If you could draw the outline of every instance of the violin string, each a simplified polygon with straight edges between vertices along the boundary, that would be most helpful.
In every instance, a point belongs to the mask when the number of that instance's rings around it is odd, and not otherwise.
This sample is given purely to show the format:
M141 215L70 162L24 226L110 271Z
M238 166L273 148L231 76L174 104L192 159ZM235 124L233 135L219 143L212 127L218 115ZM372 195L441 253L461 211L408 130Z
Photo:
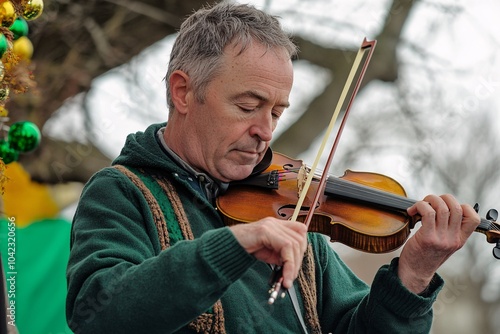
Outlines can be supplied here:
M380 204L400 210L404 210L414 204L416 201L409 199L405 197L389 193L370 187L358 184L357 183L332 177L330 177L331 185L327 185L325 189L333 194L340 194L355 199L363 200L369 202L377 201L373 204ZM279 176L278 181L284 181L289 180L285 177L290 174L296 175L301 168L291 168L277 171ZM500 231L500 226L494 222L488 221L487 229L489 230ZM321 172L316 172L315 177L319 179L321 176Z
M340 194L343 196L368 202L373 202L375 199L375 204L385 205L400 210L404 210L416 202L405 197L399 196L353 182L348 181L333 177L329 177L330 185L327 182L326 190L333 194ZM281 175L296 174L300 168L292 168L286 169L277 172ZM321 177L321 173L316 171L315 176L317 178Z
M489 222L491 226L490 226L492 230L500 231L500 227L494 222Z
M339 179L333 179L333 183L329 190L330 190L334 193L340 193L345 196L375 204L384 205L384 206L399 210L405 210L416 202L408 198L387 192L357 183Z
M300 168L290 168L292 169L286 169L280 170L279 169L278 174L298 174L298 170L299 172ZM321 173L320 172L316 172L315 174L314 172L314 176L319 179L321 177Z
M374 194L379 202L375 203L401 210L405 210L416 202L405 197L384 192L379 190L354 183L350 184L351 182L339 179L334 179L335 184L329 188L336 187L338 193L339 188L347 193L351 193L355 199L366 200L373 203L374 197ZM489 231L500 231L500 226L495 222L486 220L486 226L482 227ZM479 224L483 226L483 223Z

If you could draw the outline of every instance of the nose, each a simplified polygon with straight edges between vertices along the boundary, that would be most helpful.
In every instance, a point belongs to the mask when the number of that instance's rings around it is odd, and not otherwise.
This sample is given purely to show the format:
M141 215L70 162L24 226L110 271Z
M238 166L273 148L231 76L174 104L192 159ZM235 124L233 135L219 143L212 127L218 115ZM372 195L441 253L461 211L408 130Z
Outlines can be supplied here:
M253 137L257 137L261 141L267 142L271 141L273 132L275 125L273 121L272 113L268 111L267 112L263 112L258 115L253 119L253 123L250 129L250 135Z

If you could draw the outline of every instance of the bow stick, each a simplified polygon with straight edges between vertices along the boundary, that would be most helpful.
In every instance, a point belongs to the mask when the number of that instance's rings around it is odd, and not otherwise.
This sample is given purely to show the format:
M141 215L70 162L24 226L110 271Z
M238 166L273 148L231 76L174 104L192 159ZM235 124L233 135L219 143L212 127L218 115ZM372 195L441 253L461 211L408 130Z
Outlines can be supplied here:
M308 228L314 214L314 210L324 189L329 169L348 116L350 108L357 93L371 58L376 45L376 40L369 41L365 38L362 43L349 74L336 107L322 141L305 183L300 194L299 199L295 207L291 220L294 221L297 219L318 165L320 159L323 153L327 141L330 136L343 105L350 90L357 72L364 57L365 61L362 66L352 92L343 117L335 138L334 142L326 163L310 209L305 219L304 223ZM275 266L273 271L272 284L268 301L269 304L273 304L282 289L282 266ZM280 296L283 298L285 294L283 291Z

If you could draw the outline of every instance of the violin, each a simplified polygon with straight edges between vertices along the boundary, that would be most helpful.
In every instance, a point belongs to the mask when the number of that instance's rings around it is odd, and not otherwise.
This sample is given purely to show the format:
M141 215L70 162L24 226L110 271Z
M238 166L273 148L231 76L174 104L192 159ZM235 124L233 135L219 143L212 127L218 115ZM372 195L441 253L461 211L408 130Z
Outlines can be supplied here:
M365 37L358 52L312 167L308 170L302 162L268 150L262 160L247 179L231 183L226 193L217 198L217 207L227 225L254 222L266 217L303 221L310 232L316 232L329 236L332 242L338 241L358 250L374 253L383 253L395 250L403 245L420 218L408 215L406 210L417 201L407 198L404 188L395 180L382 174L348 171L340 178L333 177L325 173L319 178L315 177L315 171L320 157L345 101L348 101L336 136L324 169L328 171L353 102L376 45L376 41L367 41ZM492 208L482 220L475 231L485 234L488 242L496 244L493 250L494 257L500 260L500 226L496 222L499 213ZM282 286L282 266L274 266L271 281L269 304L273 304L279 294L284 297ZM474 208L478 213L480 205L476 204Z
M309 227L309 232L316 232L329 236L332 242L340 242L354 249L371 253L386 253L397 249L403 245L421 217L410 217L405 211L417 201L408 198L404 189L397 181L386 175L367 172L358 172L347 170L342 177L328 176L324 190L314 206L312 196L316 191L319 184L318 180L313 181L307 193L305 200L300 208L300 213L297 220L301 221L310 210L314 211ZM290 220L308 170L301 160L296 160L279 153L274 153L269 149L261 163L247 179L230 183L228 190L217 198L217 206L227 225L253 222L268 216ZM491 208L475 230L485 235L488 243L496 244L493 250L494 257L500 260L500 225L496 223L498 212ZM476 203L475 210L480 209Z

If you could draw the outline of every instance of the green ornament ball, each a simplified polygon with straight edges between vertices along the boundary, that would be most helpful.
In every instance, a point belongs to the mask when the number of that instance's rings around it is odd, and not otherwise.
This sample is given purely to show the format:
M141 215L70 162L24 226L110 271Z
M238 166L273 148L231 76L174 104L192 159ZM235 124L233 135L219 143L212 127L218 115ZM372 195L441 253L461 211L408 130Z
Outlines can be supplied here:
M0 33L0 56L1 58L6 51L7 51L8 47L8 43L7 39L4 34Z
M41 138L41 134L38 128L34 123L27 121L23 121L12 124L9 130L8 135L9 146L14 149L21 152L29 152L35 149L39 145Z
M17 151L11 147L10 147L9 143L3 140L0 140L0 157L6 165L10 163L18 160L19 155L18 151Z
M27 36L29 31L28 23L22 18L18 17L10 27L9 30L13 33L14 37L13 36L14 40L16 40L21 37L23 36Z

